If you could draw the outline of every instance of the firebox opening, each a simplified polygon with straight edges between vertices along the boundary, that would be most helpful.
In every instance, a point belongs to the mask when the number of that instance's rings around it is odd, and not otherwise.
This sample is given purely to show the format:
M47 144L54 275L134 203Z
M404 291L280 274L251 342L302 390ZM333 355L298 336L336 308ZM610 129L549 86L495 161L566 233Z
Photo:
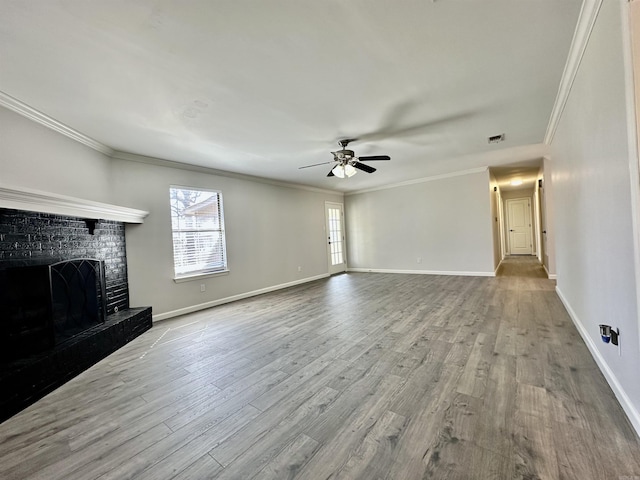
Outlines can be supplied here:
M0 275L1 299L5 306L5 318L0 325L0 358L6 362L28 357L46 350L94 326L106 322L106 301L104 271L101 260L83 258L64 261L48 265L10 268Z
M106 313L103 273L102 264L99 260L91 259L75 259L57 263L49 266L49 272L51 291L52 321L56 343L63 341L105 321Z

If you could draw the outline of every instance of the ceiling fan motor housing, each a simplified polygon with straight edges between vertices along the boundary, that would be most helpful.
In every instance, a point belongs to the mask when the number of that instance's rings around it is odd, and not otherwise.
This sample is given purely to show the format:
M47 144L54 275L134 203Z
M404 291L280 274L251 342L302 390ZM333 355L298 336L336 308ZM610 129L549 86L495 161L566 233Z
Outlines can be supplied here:
M336 152L336 157L340 160L344 160L348 161L354 158L355 157L355 153L351 150L344 149Z

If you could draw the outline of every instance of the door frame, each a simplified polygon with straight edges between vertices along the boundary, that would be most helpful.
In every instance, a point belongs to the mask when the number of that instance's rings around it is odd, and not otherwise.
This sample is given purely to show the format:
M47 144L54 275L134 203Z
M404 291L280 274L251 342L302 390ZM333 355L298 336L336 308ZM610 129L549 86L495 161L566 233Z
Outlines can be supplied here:
M499 224L500 240L500 244L501 262L503 261L507 253L506 250L507 250L505 238L506 229L505 226L505 221L504 202L500 188L498 187L497 193L498 197L498 209L500 221Z
M345 225L344 204L342 203L325 201L325 220L324 227L326 247L328 272L331 275L347 271L346 233L345 230ZM341 214L340 216L341 220L340 225L342 235L343 251L342 250L343 258L343 264L332 265L329 232L329 223L328 212L329 208L338 208Z
M536 188L538 204L538 217L535 222L538 226L537 237L539 242L538 257L540 262L544 267L545 263L545 255L547 254L546 221L544 179L544 174L538 176Z

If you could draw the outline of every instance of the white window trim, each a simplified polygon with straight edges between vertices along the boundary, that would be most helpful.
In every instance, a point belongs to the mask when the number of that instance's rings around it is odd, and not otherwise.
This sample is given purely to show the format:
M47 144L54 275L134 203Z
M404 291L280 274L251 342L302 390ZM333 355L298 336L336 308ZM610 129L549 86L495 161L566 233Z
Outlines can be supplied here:
M206 278L221 276L228 275L230 272L229 268L224 270L217 271L211 272L205 272L186 275L172 278L175 283L180 283L192 281L199 280Z
M174 273L173 279L175 283L181 283L211 277L225 275L229 273L227 253L226 242L226 224L224 214L224 203L222 191L214 189L199 187L170 184L170 189L179 189L196 190L217 193L219 196L219 205L222 221L222 241L224 256L224 268L207 271L199 271L178 276L175 273L175 252L172 251L172 265ZM171 231L173 236L174 231L172 226Z

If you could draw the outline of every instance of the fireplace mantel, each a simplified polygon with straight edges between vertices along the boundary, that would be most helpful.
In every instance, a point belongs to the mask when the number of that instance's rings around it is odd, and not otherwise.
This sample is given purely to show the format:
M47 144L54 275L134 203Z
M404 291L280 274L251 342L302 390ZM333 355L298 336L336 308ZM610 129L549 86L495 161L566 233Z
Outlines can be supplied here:
M149 212L120 206L103 203L47 192L21 187L15 187L0 185L0 208L13 209L93 219L99 219L116 221L128 223L142 223Z

